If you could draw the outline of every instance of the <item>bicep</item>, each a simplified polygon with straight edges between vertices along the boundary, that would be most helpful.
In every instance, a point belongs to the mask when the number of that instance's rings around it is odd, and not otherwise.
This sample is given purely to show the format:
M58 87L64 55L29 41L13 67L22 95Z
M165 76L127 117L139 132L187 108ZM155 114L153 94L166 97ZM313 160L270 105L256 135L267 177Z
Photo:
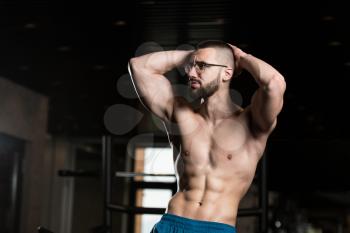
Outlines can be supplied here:
M132 83L139 98L142 104L150 111L156 115L163 120L170 120L172 114L173 108L174 95L170 81L163 75L151 73L144 69L132 66L128 63L128 68Z
M276 80L278 81L272 82L268 86L264 87L260 87L254 94L251 101L251 115L253 126L256 131L263 132L268 132L272 130L275 126L277 121L277 117L281 110L283 105L283 97L285 89L285 85L284 81Z

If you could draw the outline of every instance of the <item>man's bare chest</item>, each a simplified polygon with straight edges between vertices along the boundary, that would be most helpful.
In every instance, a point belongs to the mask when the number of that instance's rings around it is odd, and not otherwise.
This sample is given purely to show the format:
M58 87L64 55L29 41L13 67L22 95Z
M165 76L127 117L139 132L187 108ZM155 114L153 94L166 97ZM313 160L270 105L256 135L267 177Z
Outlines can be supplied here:
M250 150L249 146L253 144L252 138L245 122L239 119L230 118L226 119L215 125L209 124L204 121L189 117L185 119L180 119L173 127L175 126L172 136L178 140L174 140L175 145L178 149L178 154L185 162L202 166L210 164L212 166L216 166L233 163L237 164Z

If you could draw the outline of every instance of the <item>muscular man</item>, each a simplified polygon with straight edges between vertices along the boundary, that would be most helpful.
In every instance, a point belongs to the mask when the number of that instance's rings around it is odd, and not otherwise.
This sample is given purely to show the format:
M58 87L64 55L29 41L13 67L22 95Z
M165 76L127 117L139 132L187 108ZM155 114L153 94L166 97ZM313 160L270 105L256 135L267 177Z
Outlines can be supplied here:
M129 70L136 90L142 103L164 122L170 139L170 143L174 150L174 158L176 174L178 179L178 192L170 199L166 212L151 232L235 232L236 219L239 203L251 184L255 174L257 164L263 154L268 137L276 126L277 117L282 108L284 94L286 86L283 76L272 66L232 45L219 41L206 41L199 43L195 51L170 51L156 52L130 59ZM230 99L229 88L232 78L243 69L249 72L259 86L252 98L250 105L243 109ZM171 84L164 74L172 69L184 67L188 80L189 90L193 98L200 100L198 105L181 96L176 96Z

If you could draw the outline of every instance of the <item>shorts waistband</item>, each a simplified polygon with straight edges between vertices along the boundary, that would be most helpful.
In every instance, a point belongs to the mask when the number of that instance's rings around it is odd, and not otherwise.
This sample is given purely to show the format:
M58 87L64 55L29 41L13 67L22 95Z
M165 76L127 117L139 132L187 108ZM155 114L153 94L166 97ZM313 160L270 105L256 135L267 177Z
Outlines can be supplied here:
M183 217L171 214L166 213L162 216L161 220L169 223L173 223L178 227L182 227L189 230L198 231L205 229L209 230L213 230L229 232L236 233L236 228L228 224L216 222L197 220Z

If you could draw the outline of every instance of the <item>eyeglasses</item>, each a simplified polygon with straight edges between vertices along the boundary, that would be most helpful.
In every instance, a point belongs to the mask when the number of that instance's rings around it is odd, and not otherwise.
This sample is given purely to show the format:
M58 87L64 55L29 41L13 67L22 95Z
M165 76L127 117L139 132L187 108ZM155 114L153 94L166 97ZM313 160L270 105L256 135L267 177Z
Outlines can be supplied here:
M196 72L200 74L200 73L204 72L206 68L213 66L224 67L229 67L225 65L213 64L198 61L194 61L192 62L187 63L184 67L186 73L189 73L193 66L194 67L195 67Z

